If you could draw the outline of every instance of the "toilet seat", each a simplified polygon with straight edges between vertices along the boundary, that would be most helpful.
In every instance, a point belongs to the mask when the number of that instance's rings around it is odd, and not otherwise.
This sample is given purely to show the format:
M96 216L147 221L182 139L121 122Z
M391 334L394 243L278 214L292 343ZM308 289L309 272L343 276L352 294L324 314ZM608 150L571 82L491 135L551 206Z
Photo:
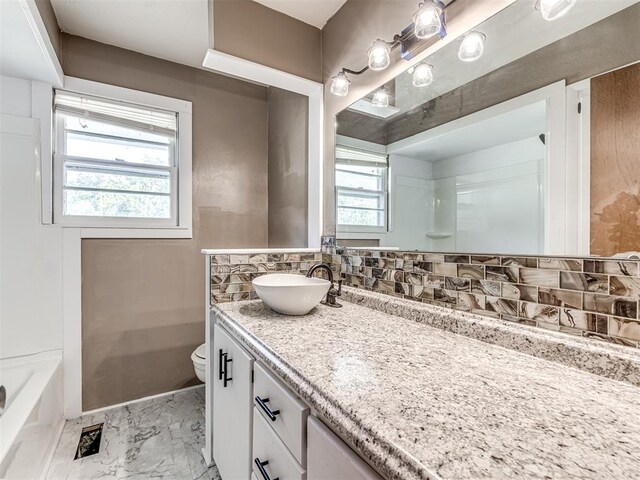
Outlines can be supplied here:
M194 355L198 357L203 360L206 359L206 344L201 344L203 345L198 346L194 352Z
M197 377L200 381L205 382L206 380L206 344L202 344L193 351L191 355L191 359L193 363L195 372Z

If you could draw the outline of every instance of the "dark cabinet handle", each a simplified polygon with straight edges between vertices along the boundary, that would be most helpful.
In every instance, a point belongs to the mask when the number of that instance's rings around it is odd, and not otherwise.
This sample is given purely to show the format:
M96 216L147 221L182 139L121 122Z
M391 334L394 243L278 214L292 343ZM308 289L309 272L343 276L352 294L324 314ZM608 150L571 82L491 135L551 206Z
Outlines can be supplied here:
M270 477L266 471L264 467L270 462L266 461L260 461L260 459L256 457L254 461L254 462L263 478L265 480L279 480L279 477L272 479Z
M222 380L223 376L223 361L226 356L226 353L223 353L222 349L219 349L219 372L218 379L221 380Z
M280 414L280 410L273 410L273 411L265 404L269 402L269 398L265 398L263 399L256 395L255 400L256 402L265 413L270 419L271 421L275 421L276 419L276 415Z
M232 381L232 377L231 376L227 376L229 363L232 363L232 359L228 358L227 354L225 352L223 362L224 362L223 381L223 387L226 388L228 383L228 382Z

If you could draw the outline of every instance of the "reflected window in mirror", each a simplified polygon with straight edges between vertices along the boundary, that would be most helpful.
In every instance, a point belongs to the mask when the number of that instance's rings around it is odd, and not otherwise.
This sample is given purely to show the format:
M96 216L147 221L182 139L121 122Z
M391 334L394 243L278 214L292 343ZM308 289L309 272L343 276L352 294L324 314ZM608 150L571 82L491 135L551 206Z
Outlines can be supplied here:
M339 228L343 231L385 231L387 227L388 165L388 158L386 154L372 152L345 146L336 146L336 173L337 221Z

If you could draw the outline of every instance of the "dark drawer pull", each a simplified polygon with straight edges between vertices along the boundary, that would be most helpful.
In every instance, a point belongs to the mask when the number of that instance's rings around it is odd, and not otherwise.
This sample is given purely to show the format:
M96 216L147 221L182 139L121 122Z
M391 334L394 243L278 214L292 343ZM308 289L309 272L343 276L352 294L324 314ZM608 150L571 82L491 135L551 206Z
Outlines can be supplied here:
M226 388L228 383L228 382L232 381L232 377L231 376L227 376L229 363L230 364L233 360L229 358L225 352L223 361L224 361L223 383L223 387Z
M258 469L264 480L279 480L279 476L273 479L270 478L264 467L270 462L266 461L261 461L256 457L254 461L254 462Z
M263 399L256 395L255 400L256 402L264 412L270 419L271 421L275 421L276 419L276 415L280 414L280 410L273 410L273 411L265 404L269 402L269 398L265 398Z

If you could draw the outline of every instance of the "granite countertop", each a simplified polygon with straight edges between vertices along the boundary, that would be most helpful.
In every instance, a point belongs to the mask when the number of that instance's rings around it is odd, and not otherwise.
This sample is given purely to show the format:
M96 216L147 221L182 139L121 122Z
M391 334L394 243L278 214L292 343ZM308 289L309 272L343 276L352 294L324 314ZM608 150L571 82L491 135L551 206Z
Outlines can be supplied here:
M577 479L640 478L640 387L539 358L354 303L344 302L342 310L320 306L304 317L287 317L271 311L259 300L216 305L212 309L221 323L285 381L335 431L388 479L568 478Z

